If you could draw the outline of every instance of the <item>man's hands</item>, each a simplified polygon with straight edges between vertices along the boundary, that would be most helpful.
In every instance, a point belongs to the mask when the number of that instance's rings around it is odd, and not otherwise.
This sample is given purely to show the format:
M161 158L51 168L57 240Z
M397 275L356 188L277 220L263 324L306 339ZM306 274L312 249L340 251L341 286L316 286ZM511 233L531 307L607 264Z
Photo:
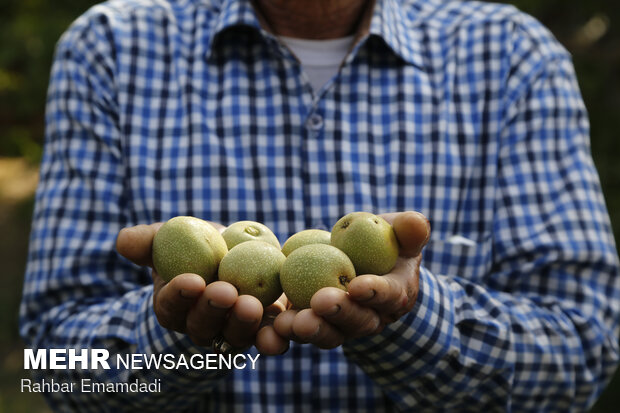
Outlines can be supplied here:
M392 224L400 244L400 255L394 268L390 273L380 276L368 274L360 274L350 282L347 292L334 288L322 288L312 297L311 308L298 311L291 309L279 314L274 323L275 330L279 335L296 341L312 343L322 348L332 348L340 345L347 339L379 333L387 324L397 320L412 309L418 293L419 271L421 256L420 252L430 237L430 227L427 219L421 214L414 212L382 214L382 217Z
M195 344L208 346L216 336L221 336L234 347L240 349L255 345L262 354L282 354L288 347L289 341L276 334L271 324L276 315L286 309L281 300L264 309L257 298L247 295L239 296L235 287L220 280L205 286L205 280L196 274L181 274L167 283L153 270L154 293L153 298L154 311L160 324L166 328L187 334ZM140 225L121 230L117 239L117 249L119 253L137 264L152 266L151 255L151 248L154 235L162 224L158 223L150 225Z
M187 334L195 344L209 346L215 337L221 336L234 347L240 349L255 345L262 354L270 355L281 354L287 350L290 340L306 343L312 343L322 348L331 348L339 346L347 339L378 333L388 324L398 319L411 310L416 300L419 280L420 253L430 236L430 227L427 219L415 211L382 215L393 227L400 244L400 256L391 272L384 275L360 274L350 282L347 292L334 288L323 288L314 295L311 301L311 308L299 311L287 308L288 304L284 295L275 303L264 309L257 298L247 295L239 296L235 287L220 280L205 286L205 280L195 274L181 274L167 283L153 270L154 295L153 301L154 311L160 324L166 328ZM137 264L152 267L151 252L153 238L162 223L148 225L139 225L121 230L117 239L117 249L119 253ZM211 223L219 229L224 227Z

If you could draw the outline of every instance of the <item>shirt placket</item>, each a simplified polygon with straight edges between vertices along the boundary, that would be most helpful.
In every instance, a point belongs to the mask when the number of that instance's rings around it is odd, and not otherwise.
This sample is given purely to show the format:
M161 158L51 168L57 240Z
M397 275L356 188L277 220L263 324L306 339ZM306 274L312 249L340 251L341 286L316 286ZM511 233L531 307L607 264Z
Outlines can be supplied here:
M298 141L300 145L299 149L300 163L301 191L303 202L303 210L304 228L330 229L330 222L326 222L325 215L325 204L327 200L329 181L328 176L330 167L327 163L327 155L324 148L326 122L325 117L323 93L319 95L313 92L311 85L299 62L291 52L283 45L274 39L273 44L278 50L278 55L287 72L293 74L288 78L288 82L293 82L295 89L302 92L296 96L292 94L288 95L290 107L298 111L300 122L298 130L300 134Z

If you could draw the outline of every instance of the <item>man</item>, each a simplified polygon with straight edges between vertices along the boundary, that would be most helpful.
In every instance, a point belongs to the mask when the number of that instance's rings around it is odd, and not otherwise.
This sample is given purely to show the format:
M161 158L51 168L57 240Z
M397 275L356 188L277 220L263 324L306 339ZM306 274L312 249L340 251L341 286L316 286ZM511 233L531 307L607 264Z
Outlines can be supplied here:
M115 1L96 6L79 19L59 41L49 89L46 141L22 309L22 335L31 347L107 348L114 354L139 353L191 354L218 351L262 352L257 369L227 370L164 369L52 371L53 377L115 382L162 379L161 393L51 393L47 400L60 410L228 411L232 410L333 411L583 411L595 401L618 362L618 259L598 181L589 151L587 118L568 54L539 23L510 7L471 2L431 0L220 1ZM225 225L244 218L264 222L282 239L305 228L330 228L341 215L356 210L387 213L401 243L401 257L395 270L386 276L362 275L351 283L348 295L328 288L314 295L311 309L296 312L282 301L267 309L222 281L206 286L195 274L184 274L166 285L146 268L157 223L177 215L193 215Z

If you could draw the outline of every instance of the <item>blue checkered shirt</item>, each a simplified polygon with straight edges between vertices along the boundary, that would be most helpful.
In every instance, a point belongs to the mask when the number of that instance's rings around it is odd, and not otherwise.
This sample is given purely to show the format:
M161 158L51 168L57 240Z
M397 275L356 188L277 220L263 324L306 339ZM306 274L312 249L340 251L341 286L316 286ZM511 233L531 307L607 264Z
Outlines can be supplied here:
M357 210L376 212L418 210L430 218L433 234L423 256L418 300L413 310L375 336L352 340L331 351L294 343L283 356L260 357L256 370L137 369L36 371L35 376L67 382L87 378L101 382L162 381L162 393L50 393L45 396L60 411L266 411L270 412L365 411L583 411L595 401L618 363L619 261L597 175L590 154L588 121L569 55L540 23L509 6L461 1L429 0L378 0L360 27L357 41L333 79L320 90L313 90L295 56L261 25L248 0L115 0L93 7L70 27L58 43L48 96L46 142L36 203L21 314L21 333L30 348L105 348L115 354L141 353L190 354L204 352L185 336L160 327L153 312L150 271L131 264L115 252L115 237L124 226L165 220L176 215L192 215L226 224L248 219L266 223L281 240L307 227L329 229L343 214Z

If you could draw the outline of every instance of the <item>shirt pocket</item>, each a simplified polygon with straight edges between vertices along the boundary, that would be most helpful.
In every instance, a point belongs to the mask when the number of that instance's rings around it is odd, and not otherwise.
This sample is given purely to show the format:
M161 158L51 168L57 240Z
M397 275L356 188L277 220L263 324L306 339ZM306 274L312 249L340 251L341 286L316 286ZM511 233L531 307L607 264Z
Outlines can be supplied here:
M474 281L483 279L488 274L491 269L493 260L492 241L491 235L488 235L479 240L474 241L457 235L452 235L430 240L423 252L423 259L422 264L435 275L441 275L449 277L458 277Z

